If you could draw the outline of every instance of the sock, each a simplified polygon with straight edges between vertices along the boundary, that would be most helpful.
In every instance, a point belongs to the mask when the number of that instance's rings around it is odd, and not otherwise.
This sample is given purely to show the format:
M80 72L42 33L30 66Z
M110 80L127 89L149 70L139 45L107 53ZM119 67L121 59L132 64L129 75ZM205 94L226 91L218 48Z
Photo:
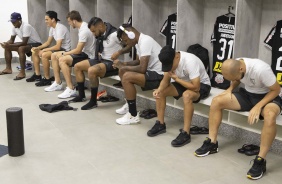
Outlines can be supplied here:
M91 101L96 104L97 104L97 99L98 87L93 87L95 88L91 88L91 97L90 101Z
M79 82L77 83L78 85L79 96L82 98L85 98L84 83L84 82Z
M132 116L136 116L137 115L136 100L137 99L133 100L127 100L127 101L129 107L129 111Z

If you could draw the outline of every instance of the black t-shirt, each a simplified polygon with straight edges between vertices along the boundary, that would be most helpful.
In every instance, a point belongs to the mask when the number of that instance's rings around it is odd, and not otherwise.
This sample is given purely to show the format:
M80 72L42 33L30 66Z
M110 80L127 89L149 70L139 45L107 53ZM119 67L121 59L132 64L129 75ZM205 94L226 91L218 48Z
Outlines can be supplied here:
M164 36L166 36L166 45L170 45L174 50L176 47L176 34L177 18L177 13L175 13L170 15L169 14L168 18L163 25L160 31L160 33Z
M216 21L214 25L214 29L213 33L211 37L211 42L213 45L213 65L212 70L213 76L211 80L211 83L213 87L217 87L223 89L227 89L230 85L230 81L224 79L221 73L221 68L222 62L226 60L231 58L233 54L234 33L235 29L235 16L231 17L229 16L224 15L217 17Z
M272 49L272 60L271 67L276 77L278 83L282 86L282 20L278 20L276 24L271 30L264 41L265 45L271 49Z

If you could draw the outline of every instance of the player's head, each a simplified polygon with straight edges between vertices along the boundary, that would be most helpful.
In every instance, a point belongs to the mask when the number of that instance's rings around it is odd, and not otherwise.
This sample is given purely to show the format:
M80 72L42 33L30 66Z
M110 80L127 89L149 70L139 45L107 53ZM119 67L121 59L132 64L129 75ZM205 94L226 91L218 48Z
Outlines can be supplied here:
M162 64L162 70L163 72L167 72L174 71L176 68L175 64L173 64L177 62L173 62L177 59L175 50L171 47L171 46L167 45L163 47L160 52L158 56L160 61Z
M77 23L81 23L82 21L82 19L80 13L77 11L74 10L68 13L66 19L67 17L68 24L74 28L76 28L77 24Z
M95 37L99 37L103 35L105 31L105 25L102 19L98 17L93 17L93 19L92 17L88 23L88 27L91 31Z
M13 25L15 28L19 28L21 26L22 20L21 14L16 12L13 12L10 17L10 20L9 20Z
M137 42L137 37L138 31L133 27L129 24L122 24L119 28L117 32L117 36L120 41L121 41L126 45L135 45Z
M57 17L57 13L54 11L47 11L45 17L45 23L46 23L48 27L50 27L59 21L60 21Z
M240 60L230 59L226 59L222 64L221 71L223 76L226 80L233 81L239 81L243 78L245 74L244 72L244 68L242 62Z

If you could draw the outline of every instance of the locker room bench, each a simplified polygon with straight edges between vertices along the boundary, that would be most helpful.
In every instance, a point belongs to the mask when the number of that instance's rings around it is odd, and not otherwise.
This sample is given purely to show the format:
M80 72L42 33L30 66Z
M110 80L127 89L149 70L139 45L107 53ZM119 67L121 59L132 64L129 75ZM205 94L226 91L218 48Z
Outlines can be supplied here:
M257 124L251 125L247 123L249 112L239 112L231 110L224 110L223 113L223 117L222 122L227 124L233 126L251 131L260 134L263 123L264 122L260 120ZM223 89L220 89L212 87L210 95L205 99L196 104L194 104L194 113L200 116L207 118L209 117L209 111L211 103L213 98L224 91ZM167 105L172 107L175 108L183 110L183 103L182 99L176 100L172 97L168 97L170 98L167 98ZM101 80L101 84L111 88L114 88L112 85L120 80L121 79L117 76L113 76L102 79ZM142 91L138 86L137 89L137 96L143 98L150 99L148 100L154 101L151 90L147 91ZM277 135L276 139L281 140L282 140L282 117L280 114L277 118L277 122L278 128ZM119 89L115 88L117 90L122 90L120 89Z

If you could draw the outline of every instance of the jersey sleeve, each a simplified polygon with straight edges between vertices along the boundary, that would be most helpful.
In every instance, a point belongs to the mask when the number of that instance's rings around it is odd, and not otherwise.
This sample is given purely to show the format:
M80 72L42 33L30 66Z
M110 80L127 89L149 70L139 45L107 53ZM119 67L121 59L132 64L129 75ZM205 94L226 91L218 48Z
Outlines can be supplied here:
M188 70L190 80L192 80L200 76L200 66L197 62L193 62L193 66L190 65L188 68L188 66L186 67Z
M49 35L47 36L52 37L53 37L53 31L52 30L54 29L50 28L49 31Z
M260 74L260 78L262 79L260 79L265 86L269 87L273 85L276 81L276 78L270 66L267 66Z
M31 37L32 32L32 28L29 26L25 26L23 29L23 37Z
M58 29L57 31L56 29L57 40L63 40L65 38L66 32L64 29Z
M168 24L168 18L164 23L160 31L160 34L166 37L167 36Z
M146 56L150 56L152 53L153 45L151 41L147 38L148 39L144 39L141 48L140 46L140 51L138 55L140 56L138 57Z
M17 35L14 27L12 29L12 33L11 34L12 36L16 36Z
M218 25L217 27L218 23L218 20L216 20L216 23L215 21L213 32L211 36L211 41L210 39L211 43L213 43L217 40L216 35L217 29Z
M82 30L79 34L79 38L78 42L83 42L83 43L87 42L87 32L85 29L83 32Z
M266 46L271 49L272 49L273 43L273 35L275 34L276 28L276 24L270 31L264 41L265 46Z

